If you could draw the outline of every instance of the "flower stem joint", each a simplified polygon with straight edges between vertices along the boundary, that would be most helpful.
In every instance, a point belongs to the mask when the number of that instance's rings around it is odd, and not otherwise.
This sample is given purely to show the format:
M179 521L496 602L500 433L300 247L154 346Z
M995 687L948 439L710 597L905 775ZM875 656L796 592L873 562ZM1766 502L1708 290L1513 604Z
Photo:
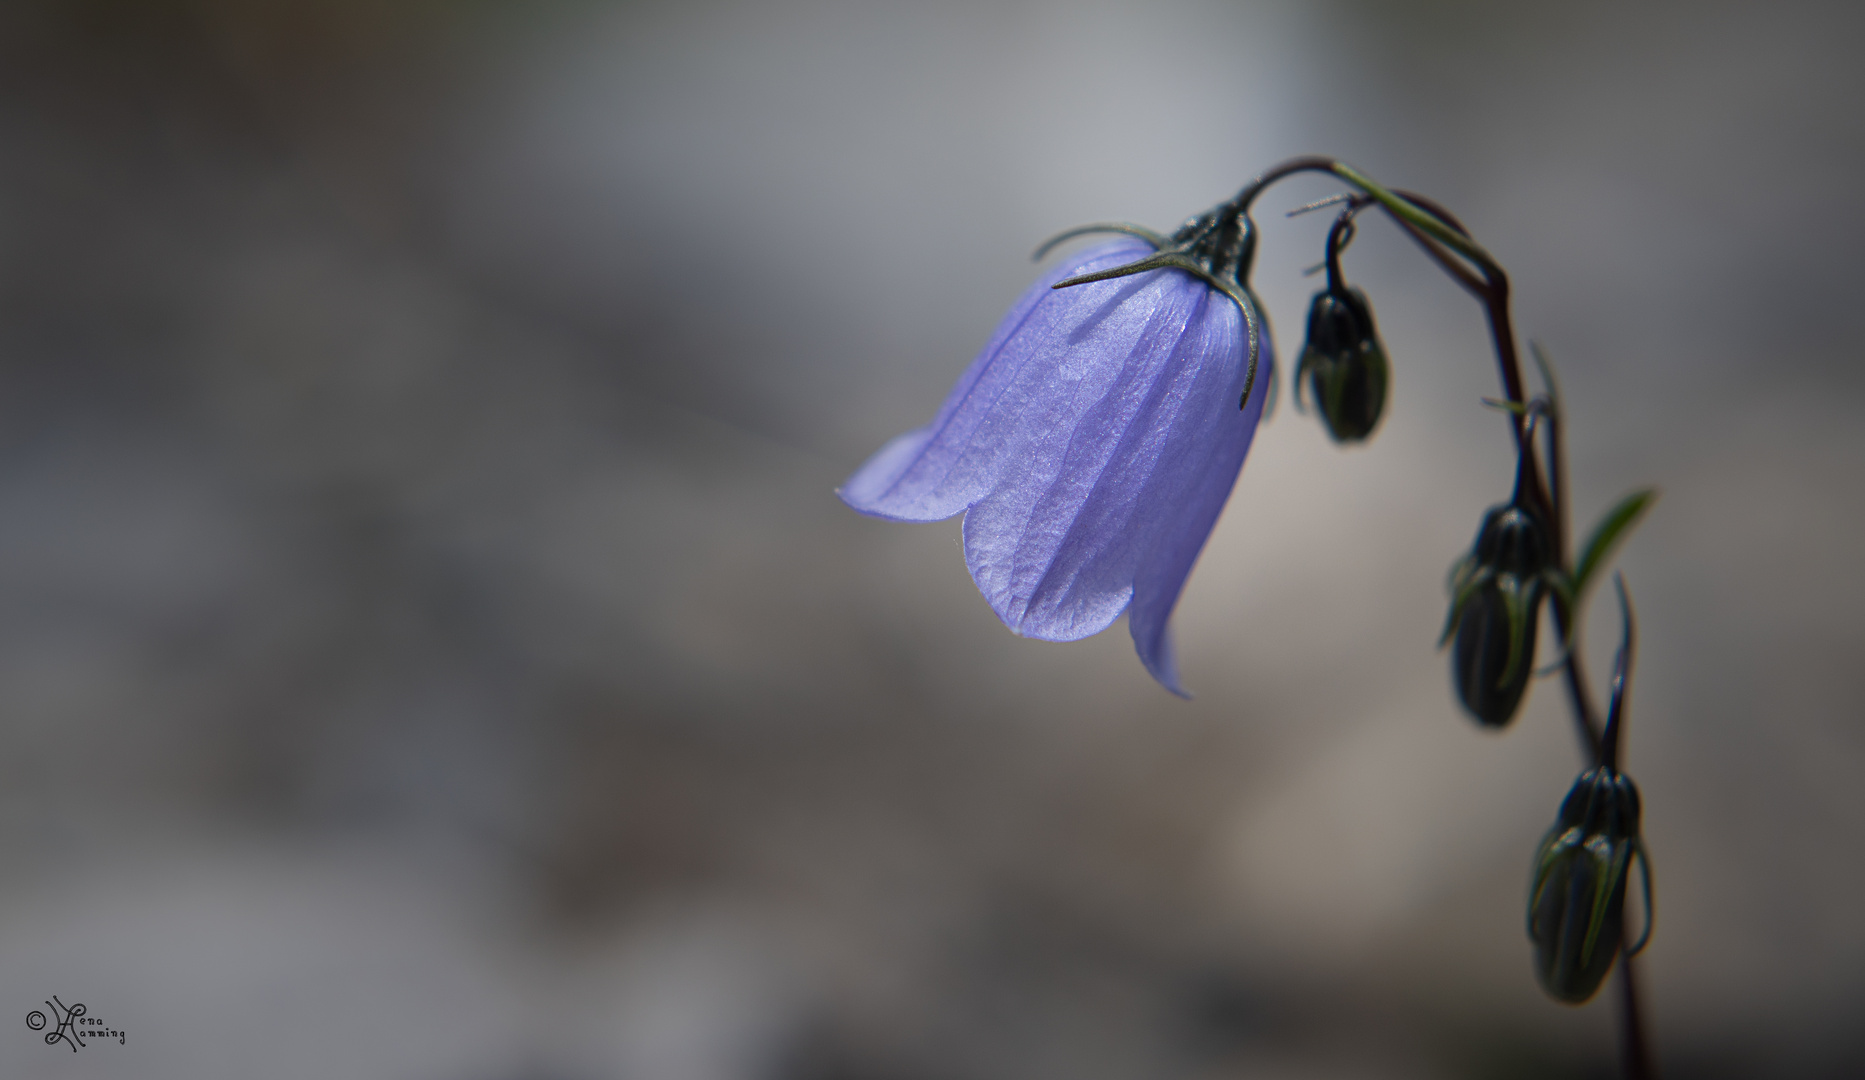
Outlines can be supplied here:
M1537 975L1546 992L1559 1001L1578 1005L1590 999L1602 984L1622 946L1624 934L1623 907L1631 863L1636 858L1642 871L1646 908L1645 926L1638 941L1623 948L1628 958L1643 949L1651 929L1649 868L1640 836L1641 801L1634 783L1615 769L1603 765L1583 773L1563 801L1557 822L1540 844L1535 859L1528 911L1528 933L1534 945Z

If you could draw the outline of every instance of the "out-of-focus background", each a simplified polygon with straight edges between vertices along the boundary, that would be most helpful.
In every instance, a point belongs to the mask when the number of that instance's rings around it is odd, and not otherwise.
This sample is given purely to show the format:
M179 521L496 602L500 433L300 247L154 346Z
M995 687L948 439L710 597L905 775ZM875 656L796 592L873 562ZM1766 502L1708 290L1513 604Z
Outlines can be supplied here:
M0 9L0 1064L7 1077L755 1080L1104 1080L1241 1077L1611 1076L1612 1010L1555 1006L1534 986L1522 918L1529 856L1580 765L1558 686L1545 682L1507 735L1479 733L1454 707L1439 652L1444 572L1512 473L1478 307L1371 216L1346 265L1375 300L1397 373L1386 422L1369 449L1339 450L1288 403L1264 430L1176 616L1190 704L1147 679L1122 628L1066 647L1013 638L969 585L951 523L908 527L858 518L831 491L884 438L924 421L1033 272L1027 251L1062 227L1114 217L1170 227L1289 153L1329 151L1451 206L1515 275L1520 329L1549 346L1565 379L1579 524L1640 483L1665 494L1622 558L1643 620L1628 764L1645 793L1660 920L1643 968L1658 1055L1672 1078L1865 1073L1865 778L1860 266L1865 21L1857 4L1119 3L11 0ZM1270 193L1257 280L1290 356L1326 221L1278 213L1333 189L1312 179ZM54 994L127 1035L71 1053L24 1024ZM1587 655L1603 677L1616 620L1596 603Z

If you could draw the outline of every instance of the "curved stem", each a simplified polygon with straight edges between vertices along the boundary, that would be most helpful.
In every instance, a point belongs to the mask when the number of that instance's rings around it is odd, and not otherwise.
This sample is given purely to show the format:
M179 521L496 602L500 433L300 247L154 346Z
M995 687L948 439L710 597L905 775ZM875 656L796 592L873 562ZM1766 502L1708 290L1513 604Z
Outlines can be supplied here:
M1238 212L1247 212L1258 195L1269 186L1289 176L1308 171L1327 172L1332 173L1339 162L1333 157L1322 155L1305 155L1288 159L1259 175L1242 189L1229 205Z
M1481 278L1456 261L1451 253L1414 226L1401 220L1395 223L1435 260L1444 272L1455 279L1467 290L1480 300L1486 295L1487 283Z
M1593 706L1589 682L1585 673L1578 642L1573 639L1578 628L1571 628L1575 614L1558 594L1550 598L1557 631L1563 641L1572 642L1562 667L1565 683L1573 710L1585 760L1592 766L1603 762L1604 743L1599 719Z
M1337 218L1331 227L1325 245L1325 259L1328 291L1336 296L1343 294L1345 289L1345 280L1340 264L1340 255L1354 235L1353 217L1365 203L1353 199Z

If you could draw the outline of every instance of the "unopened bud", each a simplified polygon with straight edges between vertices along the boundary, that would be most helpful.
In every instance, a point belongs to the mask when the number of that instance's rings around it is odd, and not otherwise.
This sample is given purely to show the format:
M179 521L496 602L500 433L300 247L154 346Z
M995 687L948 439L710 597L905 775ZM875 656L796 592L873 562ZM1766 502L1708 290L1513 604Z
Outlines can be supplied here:
M1446 640L1454 634L1453 673L1458 698L1475 719L1489 727L1503 727L1514 718L1525 692L1535 656L1539 608L1545 592L1549 557L1548 534L1538 515L1526 506L1511 503L1495 507L1487 513L1470 555L1461 560L1452 577L1453 602L1445 629Z
M1623 906L1632 859L1639 858L1646 874L1645 891L1648 906L1651 888L1640 839L1640 797L1631 779L1606 766L1583 773L1562 804L1558 821L1543 840L1535 858L1528 910L1528 933L1534 945L1537 974L1546 993L1561 1001L1579 1005L1594 996L1621 949L1624 932ZM1643 937L1626 951L1635 954L1643 944ZM1650 926L1647 906L1646 932Z
M1323 290L1315 295L1309 313L1306 339L1294 377L1298 398L1305 375L1330 436L1337 442L1358 442L1366 439L1379 423L1386 397L1389 372L1388 359L1377 334L1370 306L1360 289L1349 287L1339 291Z

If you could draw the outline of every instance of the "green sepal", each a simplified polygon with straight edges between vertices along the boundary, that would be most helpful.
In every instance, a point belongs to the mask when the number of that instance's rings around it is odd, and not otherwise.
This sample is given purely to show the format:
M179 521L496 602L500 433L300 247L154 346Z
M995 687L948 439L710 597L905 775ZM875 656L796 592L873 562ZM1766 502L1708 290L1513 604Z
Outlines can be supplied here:
M1293 389L1292 394L1297 412L1306 414L1306 407L1303 397L1303 383L1313 365L1319 361L1316 360L1317 352L1313 347L1304 347L1299 355L1296 368L1292 375Z
M1644 901L1645 916L1643 929L1636 944L1624 947L1624 953L1628 958L1638 955L1649 942L1653 927L1655 902L1652 890L1650 863L1647 849L1641 837L1634 841L1635 847L1634 853L1639 863Z
M1539 907L1553 869L1565 848L1578 843L1583 835L1582 830L1577 827L1564 828L1558 825L1546 833L1538 849L1529 908L1532 934L1532 918L1534 910Z
M1590 963L1599 935L1610 909L1610 899L1620 887L1632 855L1632 844L1629 840L1616 842L1597 836L1589 839L1587 849L1597 863L1603 864L1604 872L1596 875L1593 904L1587 931L1581 950L1581 964ZM1605 847L1610 854L1603 854L1598 850Z
M1365 376L1369 386L1376 388L1368 391L1368 395L1382 403L1382 411L1390 378L1390 365L1384 349L1376 338L1371 338L1359 349L1357 358L1365 367ZM1350 370L1344 362L1333 372L1334 377L1329 380L1326 416L1339 417L1343 410L1344 400L1350 384Z
M1509 650L1503 671L1494 684L1499 688L1506 686L1512 681L1527 660L1524 647L1529 619L1537 617L1540 595L1537 581L1523 582L1512 575L1496 575L1496 583L1503 598L1509 625Z
M1447 585L1452 595L1452 601L1437 647L1443 649L1454 637L1460 618L1469 601L1486 585L1496 577L1495 570L1480 566L1472 556L1465 555L1453 564Z

